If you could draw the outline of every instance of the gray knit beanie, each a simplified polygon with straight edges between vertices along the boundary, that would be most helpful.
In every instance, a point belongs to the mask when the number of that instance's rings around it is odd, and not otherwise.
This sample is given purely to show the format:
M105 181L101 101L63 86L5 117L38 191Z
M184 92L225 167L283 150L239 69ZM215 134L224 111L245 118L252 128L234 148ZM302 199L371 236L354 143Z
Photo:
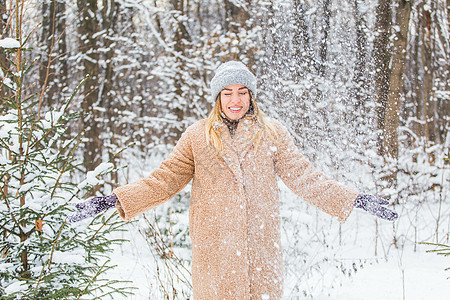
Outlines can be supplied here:
M217 70L214 76L211 81L210 86L212 99L212 103L214 103L219 93L227 86L233 84L241 84L247 87L252 93L253 97L256 97L257 89L257 81L255 76L243 63L236 61L229 61L222 64Z

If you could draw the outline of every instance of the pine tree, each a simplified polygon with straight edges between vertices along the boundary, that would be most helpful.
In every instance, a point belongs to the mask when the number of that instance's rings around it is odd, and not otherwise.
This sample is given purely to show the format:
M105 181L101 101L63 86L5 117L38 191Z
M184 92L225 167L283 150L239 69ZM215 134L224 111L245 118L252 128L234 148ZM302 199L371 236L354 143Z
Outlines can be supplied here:
M43 106L38 94L29 94L30 89L24 85L24 79L30 76L33 63L26 59L26 43L31 36L22 36L21 30L16 30L13 38L0 40L0 46L5 50L8 69L2 68L0 122L0 175L1 181L0 192L0 299L64 299L91 296L100 297L131 293L118 281L100 277L111 268L107 255L111 250L111 244L119 244L122 240L110 238L110 233L120 230L123 223L118 220L117 213L112 213L72 225L66 224L66 217L71 211L72 203L79 201L96 185L102 182L97 178L113 171L112 164L102 163L93 171L86 174L86 179L76 183L80 165L73 153L82 139L82 133L73 137L69 137L68 128L73 122L80 118L81 114L70 110L71 100L81 86L81 83L66 102L47 111L43 111ZM22 5L18 2L16 18L21 18Z

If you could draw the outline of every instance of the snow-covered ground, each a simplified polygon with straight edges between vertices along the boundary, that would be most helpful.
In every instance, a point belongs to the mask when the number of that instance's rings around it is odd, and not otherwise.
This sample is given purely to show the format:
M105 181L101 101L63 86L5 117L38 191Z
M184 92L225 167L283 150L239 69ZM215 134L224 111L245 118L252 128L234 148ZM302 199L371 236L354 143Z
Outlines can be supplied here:
M417 300L441 300L450 299L450 278L450 271L444 271L445 267L450 267L450 257L439 256L429 253L424 253L421 250L416 252L410 251L404 252L402 257L398 251L394 252L387 262L385 261L370 265L357 272L355 276L344 280L341 287L334 289L330 291L330 296L320 296L313 298L323 300L327 299L364 300L398 299Z
M450 271L444 271L445 266L450 266L450 258L427 253L409 252L403 254L403 257L391 257L386 261L367 265L353 276L347 278L342 274L342 286L329 290L326 295L322 294L313 297L313 299L324 300L367 300L396 299L419 300L444 300L450 298L450 278ZM128 254L121 254L118 250L113 257L113 262L119 265L114 272L120 279L132 281L132 285L138 288L133 295L126 298L138 300L152 299L152 289L157 290L157 286L151 286L155 269L149 269L149 262L144 260L152 260L151 255L143 249L131 249L135 256ZM285 299L292 299L290 296Z
M318 292L311 297L287 295L285 299L354 300L367 300L398 299L417 300L421 299L432 300L450 299L450 271L443 270L450 266L450 258L426 252L431 247L426 245L418 245L416 252L411 249L403 250L391 248L388 255L379 254L375 256L369 252L366 242L361 238L362 242L355 245L345 245L333 250L343 259L365 259L364 268L359 268L353 275L347 276L339 272L332 272L333 276L339 276L333 281L340 282L335 287L322 292ZM132 281L131 285L136 286L135 295L124 298L132 300L159 299L159 283L155 280L157 273L154 259L147 243L138 230L139 224L130 225L129 230L123 235L131 241L117 248L111 257L113 262L117 267L110 275L117 278Z

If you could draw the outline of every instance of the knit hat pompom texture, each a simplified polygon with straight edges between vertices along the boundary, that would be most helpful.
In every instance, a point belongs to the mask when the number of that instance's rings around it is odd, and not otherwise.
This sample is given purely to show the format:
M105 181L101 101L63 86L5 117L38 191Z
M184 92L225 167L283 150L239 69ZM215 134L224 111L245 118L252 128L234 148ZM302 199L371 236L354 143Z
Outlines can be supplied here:
M230 62L223 63L217 70L214 76L211 81L210 86L212 98L212 102L214 103L217 97L222 90L227 86L233 84L241 84L247 87L251 91L253 96L256 97L257 89L257 81L255 76L243 63L236 61L228 61Z

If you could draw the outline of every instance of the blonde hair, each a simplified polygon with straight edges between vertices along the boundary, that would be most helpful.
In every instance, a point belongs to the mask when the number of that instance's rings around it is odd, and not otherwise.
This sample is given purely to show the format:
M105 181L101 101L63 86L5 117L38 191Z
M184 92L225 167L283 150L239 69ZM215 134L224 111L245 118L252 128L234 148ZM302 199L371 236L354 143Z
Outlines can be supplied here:
M223 149L223 143L221 139L218 131L217 124L223 124L223 120L222 114L220 93L217 98L214 106L207 118L206 125L206 138L208 145L212 145L219 154ZM250 92L250 97L251 105L253 105L253 112L251 117L259 126L261 130L257 130L253 136L253 144L257 147L263 135L267 135L270 139L275 140L277 137L277 133L274 125L269 122L266 116L258 106L251 93Z

